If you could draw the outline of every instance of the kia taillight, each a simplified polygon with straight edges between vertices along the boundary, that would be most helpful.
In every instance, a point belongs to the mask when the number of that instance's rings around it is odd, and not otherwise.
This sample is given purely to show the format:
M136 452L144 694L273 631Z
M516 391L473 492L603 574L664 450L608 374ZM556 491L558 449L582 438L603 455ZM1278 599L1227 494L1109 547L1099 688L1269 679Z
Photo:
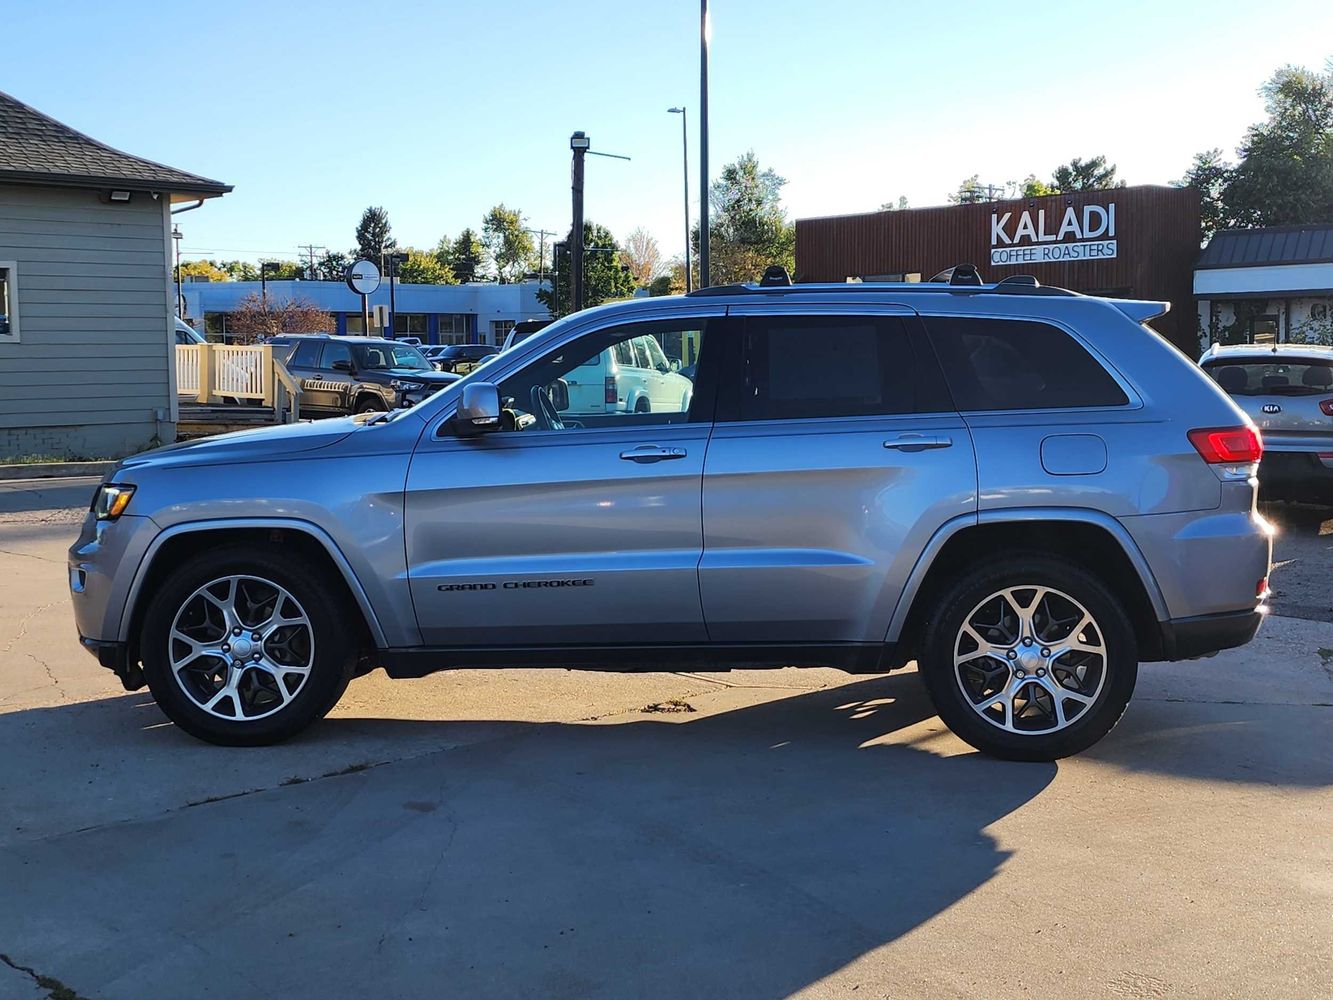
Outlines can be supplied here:
M1248 426L1224 428L1205 428L1188 431L1188 438L1205 462L1211 465L1245 465L1259 462L1263 452L1262 440L1257 430Z
M617 401L617 393L616 380L614 376L607 376L605 380L604 401L606 405L614 405Z
M1322 412L1327 415L1333 416L1333 399L1327 399L1320 402L1319 406Z

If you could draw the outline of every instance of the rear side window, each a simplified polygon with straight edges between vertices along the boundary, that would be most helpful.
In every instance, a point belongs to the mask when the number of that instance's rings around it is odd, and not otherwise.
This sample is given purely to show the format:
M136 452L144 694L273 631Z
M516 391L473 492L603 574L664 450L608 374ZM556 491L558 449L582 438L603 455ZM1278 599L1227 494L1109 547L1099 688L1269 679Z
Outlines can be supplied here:
M751 318L746 324L742 357L743 378L734 414L737 420L775 420L883 415L915 412L919 410L917 364L903 321L895 317L796 317Z
M291 367L317 368L317 361L322 342L313 340L299 341L288 363Z
M958 410L971 411L1097 407L1127 405L1129 399L1105 368L1069 334L1049 324L1031 321L970 317L927 317L925 321Z

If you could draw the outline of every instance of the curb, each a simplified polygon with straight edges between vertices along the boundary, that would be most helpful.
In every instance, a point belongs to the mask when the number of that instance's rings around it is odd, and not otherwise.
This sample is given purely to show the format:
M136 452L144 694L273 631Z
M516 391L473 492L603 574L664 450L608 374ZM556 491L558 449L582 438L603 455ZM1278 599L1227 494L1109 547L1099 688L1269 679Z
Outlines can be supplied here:
M52 478L67 478L93 476L103 476L118 464L114 461L89 461L87 462L70 462L15 464L0 464L0 481Z

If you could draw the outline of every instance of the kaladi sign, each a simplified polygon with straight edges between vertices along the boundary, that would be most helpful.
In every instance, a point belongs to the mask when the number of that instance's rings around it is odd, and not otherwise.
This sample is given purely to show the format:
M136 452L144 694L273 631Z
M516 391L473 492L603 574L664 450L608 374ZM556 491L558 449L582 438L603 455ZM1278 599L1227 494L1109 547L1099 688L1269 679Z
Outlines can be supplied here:
M1054 211L1048 225L1046 210L1024 211L1015 220L1013 212L992 213L990 264L997 266L1109 259L1117 257L1115 202L1105 206L1087 205L1080 210L1072 206L1066 208L1057 225Z

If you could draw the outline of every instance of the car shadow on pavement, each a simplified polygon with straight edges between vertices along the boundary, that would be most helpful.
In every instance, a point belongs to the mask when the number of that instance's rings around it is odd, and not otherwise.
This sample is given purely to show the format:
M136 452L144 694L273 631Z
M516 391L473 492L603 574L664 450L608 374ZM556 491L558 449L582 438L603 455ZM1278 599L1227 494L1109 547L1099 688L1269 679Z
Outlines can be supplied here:
M669 723L656 717L592 724L329 720L307 739L273 750L233 751L193 744L167 728L144 728L154 713L139 696L0 716L0 744L55 738L43 715L61 720L64 746L129 776L96 775L59 792L68 798L192 783L197 775L230 775L284 755L321 754L332 764L349 742L370 749L396 742L401 759L172 809L131 809L124 817L50 836L12 835L0 852L1 950L91 996L188 995L188 984L208 982L211 996L302 996L497 996L776 997L806 987L947 909L988 881L1007 857L986 828L1041 793L1057 766L1008 764L967 753L948 756L920 747L941 738L915 677L870 680ZM6 765L5 802L21 801L51 778L36 767L16 776Z

